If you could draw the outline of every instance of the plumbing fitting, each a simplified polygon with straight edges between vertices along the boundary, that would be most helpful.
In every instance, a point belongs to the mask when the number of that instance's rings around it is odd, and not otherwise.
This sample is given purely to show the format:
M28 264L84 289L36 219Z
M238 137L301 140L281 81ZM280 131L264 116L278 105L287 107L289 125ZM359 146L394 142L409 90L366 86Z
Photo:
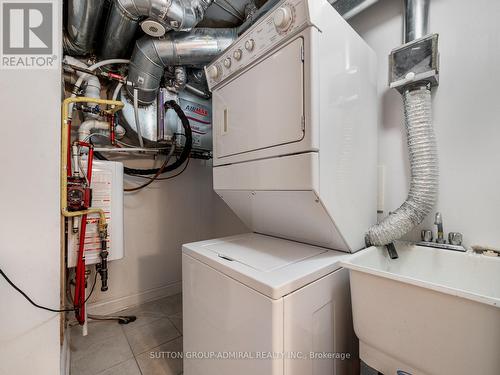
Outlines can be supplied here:
M122 138L125 134L125 129L119 125L113 126L114 130L111 130L111 126L109 122L105 121L93 120L86 120L79 126L78 131L78 139L82 141L86 139L92 132L94 130L98 130L102 131L109 132L110 138L112 138L113 131L114 131L117 138Z
M85 73L81 71L75 69L74 71L79 78L83 80L86 84L85 91L85 96L87 97L99 99L100 95L101 87L99 79L94 75ZM86 64L75 58L71 56L65 55L63 61L63 63L77 67L87 69L88 67ZM90 113L85 113L85 119L94 119L98 117L98 115ZM79 90L80 86L75 85L74 90ZM97 105L93 105L95 106L89 106L94 109L98 106ZM73 94L77 95L77 92L73 91Z

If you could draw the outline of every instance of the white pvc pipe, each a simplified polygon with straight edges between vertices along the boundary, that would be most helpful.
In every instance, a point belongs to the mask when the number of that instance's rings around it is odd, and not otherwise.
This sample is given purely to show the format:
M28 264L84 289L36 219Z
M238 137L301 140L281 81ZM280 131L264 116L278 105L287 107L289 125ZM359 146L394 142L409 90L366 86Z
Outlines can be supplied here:
M104 60L92 65L86 69L90 70L88 71L93 71L100 67L107 65L118 64L127 64L131 61L127 59L110 59L108 60ZM80 87L84 80L86 80L88 76L93 76L89 74L83 73L78 79L74 87L73 93L72 93L71 97L76 97L76 92ZM72 119L73 103L69 104L68 119Z
M98 130L109 131L109 123L105 121L92 120L88 120L83 122L80 126L78 130L78 139L81 141L85 140L92 132L92 130ZM122 138L125 134L125 129L121 126L117 124L116 129L117 138Z
M140 148L144 148L144 143L143 141L141 127L139 119L138 100L138 89L134 87L134 95L133 99L134 109L135 122L136 126L136 130L140 147Z

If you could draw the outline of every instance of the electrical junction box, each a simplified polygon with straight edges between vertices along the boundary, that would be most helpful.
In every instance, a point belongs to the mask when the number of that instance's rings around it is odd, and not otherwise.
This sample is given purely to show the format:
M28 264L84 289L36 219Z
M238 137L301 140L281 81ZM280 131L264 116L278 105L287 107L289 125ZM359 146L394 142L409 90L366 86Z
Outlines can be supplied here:
M124 241L123 236L124 232L123 209L123 164L118 162L104 161L99 161L95 160L93 163L93 168L91 188L92 190L92 207L97 208L102 208L105 212L108 225L108 237L107 241L109 254L108 261L120 259L124 257ZM99 263L101 259L100 256L101 246L97 228L98 216L97 214L88 215L85 242L85 261L86 265ZM80 236L79 232L73 233L72 229L73 225L70 219L68 227L67 246L67 264L70 268L76 266ZM81 220L81 218L76 218L72 220Z

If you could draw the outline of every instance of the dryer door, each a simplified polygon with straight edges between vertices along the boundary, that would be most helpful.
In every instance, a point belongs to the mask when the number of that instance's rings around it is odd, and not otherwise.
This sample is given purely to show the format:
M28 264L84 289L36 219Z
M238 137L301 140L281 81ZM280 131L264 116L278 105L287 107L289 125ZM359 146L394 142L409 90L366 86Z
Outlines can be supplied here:
M247 152L300 141L304 136L304 83L303 40L301 36L214 92L213 101L215 140L215 154L218 159Z

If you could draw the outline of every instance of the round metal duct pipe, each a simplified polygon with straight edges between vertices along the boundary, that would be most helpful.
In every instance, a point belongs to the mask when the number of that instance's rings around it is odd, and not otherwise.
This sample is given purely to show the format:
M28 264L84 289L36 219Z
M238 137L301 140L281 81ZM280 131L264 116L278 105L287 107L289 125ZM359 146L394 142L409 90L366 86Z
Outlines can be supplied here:
M404 44L420 38L428 34L429 20L429 8L430 0L404 0Z
M236 40L237 33L235 28L223 29L199 28L188 33L182 32L170 32L161 39L146 36L137 40L129 67L128 80L132 82L139 91L139 102L142 106L151 104L155 99L165 67L170 66L202 66L208 63L218 56ZM133 98L134 89L128 86L127 93Z

